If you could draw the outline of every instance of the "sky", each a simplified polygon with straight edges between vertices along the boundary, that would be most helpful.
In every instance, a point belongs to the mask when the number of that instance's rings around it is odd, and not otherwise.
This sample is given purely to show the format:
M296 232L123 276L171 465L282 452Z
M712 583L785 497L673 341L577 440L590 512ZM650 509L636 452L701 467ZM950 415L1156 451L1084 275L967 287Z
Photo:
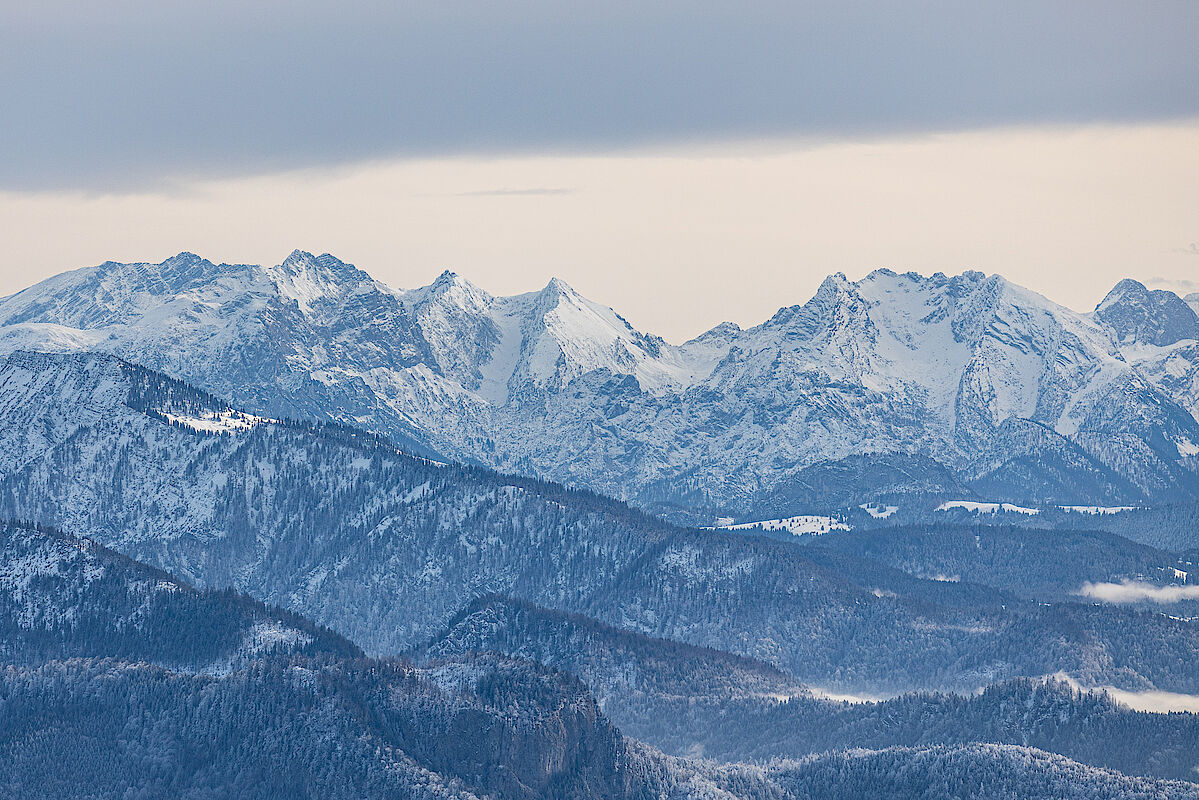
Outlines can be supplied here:
M555 274L647 330L680 342L725 319L747 326L810 297L825 275L841 270L854 279L874 269L996 272L1078 310L1089 310L1123 276L1185 293L1199 287L1199 2L1019 1L999 2L529 2L174 2L53 0L0 7L0 295L66 269L112 260L159 261L187 249L216 261L278 263L294 248L333 253L397 287L425 284L448 267L497 295L537 289Z

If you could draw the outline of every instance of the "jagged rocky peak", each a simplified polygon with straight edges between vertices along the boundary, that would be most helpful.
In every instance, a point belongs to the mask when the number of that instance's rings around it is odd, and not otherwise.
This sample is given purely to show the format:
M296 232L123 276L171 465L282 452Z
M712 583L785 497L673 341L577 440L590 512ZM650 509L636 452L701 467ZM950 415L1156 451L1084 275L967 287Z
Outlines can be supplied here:
M913 272L900 273L880 268L854 283L839 274L827 279L816 296L794 316L815 328L814 335L830 335L839 330L854 331L860 336L898 342L904 350L921 351L939 360L952 355L949 350L957 351L1000 348L1035 358L1064 347L1094 351L1097 358L1112 354L1108 337L1083 316L1037 293L1014 284L999 276L971 270L952 277L939 272L929 276Z
M546 285L541 291L542 296L549 298L564 298L573 300L582 298L577 291L564 280L556 276L550 278Z
M760 329L793 329L801 335L808 337L816 335L822 328L827 327L830 310L852 298L855 294L854 287L844 273L839 272L827 276L822 282L813 296L805 303L781 307Z
M724 321L697 336L687 343L697 342L706 340L725 339L733 337L742 332L743 329L738 324L728 321Z
M494 351L501 338L501 329L492 317L495 298L466 279L447 269L429 285L396 293L404 307L411 316L427 344L439 370L473 392L480 387L483 377L480 367L493 360Z
M365 274L352 265L339 259L331 254L325 253L318 256L300 249L294 249L277 268L281 270L293 272L300 272L318 270L324 270L330 273L343 273L351 275Z
M120 263L112 261L60 274L32 286L4 300L0 323L9 325L30 322L49 323L83 329L130 322L143 313L148 306L174 296L192 287L212 281L220 272L233 269L226 265L217 265L186 250L159 263Z
M589 301L584 298L562 279L553 276L543 288L532 295L527 321L538 328L543 328L559 338L580 335L591 337L599 334L605 339L614 334L613 329L628 329L631 333L631 327L612 310Z
M1172 292L1165 290L1151 290L1136 280L1124 279L1113 288L1095 310L1095 317L1114 334L1121 343L1135 343L1168 346L1184 339L1199 339L1199 316L1185 301Z
M428 306L435 305L445 309L454 309L473 314L484 314L490 308L495 299L491 294L451 270L446 269L429 285L415 289L400 292L405 305L419 313Z
M120 275L124 277L141 277L160 280L164 278L176 279L194 277L210 273L219 267L213 262L190 251L182 251L157 263L149 262L133 262L129 263L108 261L90 269L100 275Z
M605 370L616 376L633 376L642 390L653 392L676 391L694 380L697 373L711 370L704 347L681 348L670 345L659 337L642 333L612 308L585 298L561 278L554 278L539 292L503 299L503 311L520 331L520 354L514 368L512 386L539 393L547 389L556 391L584 374ZM692 351L699 351L698 360Z
M622 316L611 308L587 299L561 278L553 277L542 290L536 293L534 306L545 325L556 333L565 335L578 334L606 339L614 337L636 343L640 347L656 357L663 341L658 337L641 333Z
M204 266L211 267L215 266L212 262L190 251L182 251L177 254L165 260L157 266L176 270L200 266Z
M121 291L167 296L183 292L210 282L221 276L245 270L245 265L218 264L191 251L183 251L158 263L121 263L109 261L95 268L96 278L117 297Z
M883 329L905 340L913 330L949 320L953 322L955 336L961 340L975 338L993 315L1008 285L1001 277L970 271L951 277L939 272L929 276L914 272L899 273L882 267L857 281L851 281L841 272L827 276L808 303L783 308L767 323L767 327L785 327L795 335L815 337L851 330L872 338Z
M318 256L296 249L280 264L263 270L283 297L294 302L306 313L312 312L314 306L323 301L339 302L347 296L363 288L373 290L378 288L374 280L366 273L328 253Z
M703 482L720 504L790 481L789 472L867 452L923 453L970 474L1012 448L998 426L1010 417L1032 420L1081 445L1105 464L1128 465L1142 484L1172 468L1096 435L1123 414L1167 424L1167 397L1196 414L1194 363L1184 341L1150 364L1153 347L1121 346L1112 324L1127 326L1134 341L1173 342L1197 326L1195 314L1178 297L1126 281L1095 314L1079 314L996 276L970 270L957 276L878 270L854 282L841 273L829 276L812 299L748 330L725 324L679 347L640 332L616 311L582 296L559 277L526 294L496 298L449 270L416 290L394 290L333 256L296 251L275 267L216 266L187 252L156 266L107 265L58 276L0 302L0 354L17 350L102 350L187 381L260 416L335 419L375 430L442 456L565 481L630 498L661 492L673 496ZM752 480L730 479L761 463L774 465ZM1188 453L1199 432L1170 433ZM712 474L692 475L697 462Z

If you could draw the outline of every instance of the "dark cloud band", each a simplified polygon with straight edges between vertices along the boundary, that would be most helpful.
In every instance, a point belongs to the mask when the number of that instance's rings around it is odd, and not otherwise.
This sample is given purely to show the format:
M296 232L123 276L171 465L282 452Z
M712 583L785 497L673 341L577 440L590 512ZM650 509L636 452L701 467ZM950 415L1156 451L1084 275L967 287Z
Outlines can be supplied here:
M572 152L730 138L790 136L831 137L880 135L1015 124L1129 122L1187 117L1199 113L1199 60L1194 57L1193 31L1199 30L1199 4L1185 0L1138 4L1108 0L1008 0L1004 2L776 2L432 3L156 3L128 0L114 3L12 4L0 13L0 149L0 188L106 188L159 183L170 177L330 165L366 158L474 153Z

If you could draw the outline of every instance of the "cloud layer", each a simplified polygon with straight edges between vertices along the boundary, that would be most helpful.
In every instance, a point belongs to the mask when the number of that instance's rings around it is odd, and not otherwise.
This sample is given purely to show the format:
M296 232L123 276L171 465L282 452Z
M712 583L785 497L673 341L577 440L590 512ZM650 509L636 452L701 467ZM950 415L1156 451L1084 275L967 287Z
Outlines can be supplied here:
M1130 4L1113 0L1014 0L986 3L934 0L871 3L813 2L564 3L535 0L472 3L357 0L336 5L309 1L175 3L127 0L101 4L61 0L49 3L6 3L0 11L0 100L6 119L0 130L0 188L104 188L156 185L171 177L234 174L347 163L366 158L481 153L576 152L752 137L822 137L871 136L1016 124L1118 122L1174 119L1199 113L1199 59L1194 58L1193 32L1199 28L1199 3Z
M1199 714L1199 695L1193 695L1153 690L1131 691L1109 686L1090 687L1081 685L1067 674L1059 672L1053 676L1057 680L1067 682L1075 689L1091 693L1105 693L1113 700L1134 710L1156 713L1186 712Z
M1120 583L1085 583L1078 593L1083 596L1109 603L1129 603L1149 601L1161 604L1171 604L1189 600L1199 599L1199 585L1175 586L1163 586L1141 582L1126 580Z

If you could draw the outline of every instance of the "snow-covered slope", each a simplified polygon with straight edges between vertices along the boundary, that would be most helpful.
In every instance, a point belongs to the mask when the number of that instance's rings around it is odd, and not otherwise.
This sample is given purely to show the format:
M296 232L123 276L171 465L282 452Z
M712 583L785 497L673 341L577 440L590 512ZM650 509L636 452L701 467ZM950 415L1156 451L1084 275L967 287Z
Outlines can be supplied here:
M217 265L186 252L158 264L105 264L60 275L3 300L3 349L95 350L117 354L204 387L265 415L343 419L374 408L378 424L408 446L411 422L377 402L392 373L399 374L433 361L429 348L395 293L357 269L330 256L317 257L295 252L279 266ZM386 366L389 375L370 374L372 369Z
M1130 504L1193 493L1199 444L1199 355L1194 349L1195 313L1179 298L1124 281L1094 314L1079 314L995 276L874 272L858 282L831 275L812 299L746 331L727 323L679 347L640 332L611 309L588 300L556 278L539 292L496 298L448 271L427 287L396 291L329 255L296 252L275 267L215 265L187 252L160 264L107 264L60 275L0 302L0 350L103 350L190 381L260 416L339 420L383 433L408 449L588 487L677 517L710 523L719 515L745 520L819 511L833 494L843 506L914 492L959 496L962 490L1021 503Z
M1187 301L1196 296L1190 296L1185 301L1169 291L1149 289L1134 280L1123 280L1109 293L1093 313L1095 320L1109 330L1117 341L1123 357L1169 398L1195 416L1199 418L1199 315ZM1199 454L1199 442L1178 442L1181 454L1188 457Z

